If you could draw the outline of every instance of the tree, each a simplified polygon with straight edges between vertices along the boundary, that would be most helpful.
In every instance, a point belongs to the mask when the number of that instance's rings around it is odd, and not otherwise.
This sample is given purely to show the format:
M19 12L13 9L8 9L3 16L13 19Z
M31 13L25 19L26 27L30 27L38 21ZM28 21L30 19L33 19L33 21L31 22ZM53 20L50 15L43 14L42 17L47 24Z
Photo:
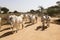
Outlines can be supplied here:
M34 11L37 13L40 13L40 11L38 10Z
M29 11L32 13L35 12L33 9Z
M55 3L59 5L57 6L60 6L60 1L58 1Z
M18 13L19 12L15 10L14 13Z
M41 6L39 6L40 10L41 14L40 12L41 15L46 14L47 14L47 9L43 9L45 8Z
M44 9L42 6L39 6L40 12L42 13Z
M59 14L60 12L60 7L58 6L52 6L48 8L47 11L50 16L54 16L54 14Z
M32 8L32 10L30 10L30 13L35 14L35 12Z
M8 12L11 13L13 12Z
M2 11L5 13L6 13L10 10L8 8L4 7L2 7L1 10Z

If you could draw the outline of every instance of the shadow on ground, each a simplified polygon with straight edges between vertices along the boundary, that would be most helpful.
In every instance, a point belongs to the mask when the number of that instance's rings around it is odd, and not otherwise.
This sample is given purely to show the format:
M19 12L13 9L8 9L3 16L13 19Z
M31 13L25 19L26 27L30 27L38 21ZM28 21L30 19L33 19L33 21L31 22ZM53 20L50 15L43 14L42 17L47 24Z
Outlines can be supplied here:
M57 19L56 21L55 19L53 23L56 24L60 25L60 19Z
M37 31L37 30L41 29L41 31L45 31L43 30L47 29L47 26L42 27L44 26L37 26L35 30Z
M33 25L33 23L31 23L25 26L26 27Z
M27 27L35 24L37 23L33 23L31 21L29 22L24 23L29 25L24 26Z
M28 24L32 22L30 22L25 22L25 24Z
M10 31L8 32L7 32L0 36L0 38L1 38L14 34L15 31Z
M0 30L0 32L11 29L13 27L8 27L10 28L6 28L2 30Z

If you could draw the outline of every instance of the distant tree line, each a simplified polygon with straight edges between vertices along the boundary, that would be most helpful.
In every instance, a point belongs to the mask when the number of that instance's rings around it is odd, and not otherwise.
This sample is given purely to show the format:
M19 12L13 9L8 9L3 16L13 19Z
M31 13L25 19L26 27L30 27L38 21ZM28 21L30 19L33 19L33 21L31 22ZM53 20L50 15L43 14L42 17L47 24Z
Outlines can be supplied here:
M36 13L34 14L38 13L40 15L44 13L46 13L51 16L58 15L60 15L60 1L57 1L56 3L57 5L52 6L45 9L43 8L45 7L39 6L40 10L39 9L37 10L30 10L31 13ZM45 11L46 10L48 11Z
M7 13L17 13L19 12L15 10L14 12L9 12L9 9L6 7L1 7L0 9L0 13L6 14Z
M39 8L40 9L36 10L31 9L29 12L29 13L36 14L40 15L45 12L46 13L51 16L56 15L54 14L58 14L59 16L60 12L60 1L57 1L56 3L57 5L52 6L45 9L43 8L45 7L39 6ZM9 9L5 7L2 7L1 10L3 13L9 13L7 12L11 13L13 12L9 12ZM12 13L18 13L18 11L16 10ZM46 12L43 10L48 10Z

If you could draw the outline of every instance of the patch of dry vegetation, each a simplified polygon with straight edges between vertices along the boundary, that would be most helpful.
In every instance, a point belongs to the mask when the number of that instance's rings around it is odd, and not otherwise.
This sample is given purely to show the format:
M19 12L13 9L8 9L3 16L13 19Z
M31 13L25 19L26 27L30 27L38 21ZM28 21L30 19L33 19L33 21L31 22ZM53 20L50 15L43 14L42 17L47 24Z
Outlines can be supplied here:
M14 14L18 16L19 15L21 14L19 13L13 13L11 14L0 14L1 19L2 17L2 22L1 23L2 25L7 24L8 24L8 19L9 15L13 15Z

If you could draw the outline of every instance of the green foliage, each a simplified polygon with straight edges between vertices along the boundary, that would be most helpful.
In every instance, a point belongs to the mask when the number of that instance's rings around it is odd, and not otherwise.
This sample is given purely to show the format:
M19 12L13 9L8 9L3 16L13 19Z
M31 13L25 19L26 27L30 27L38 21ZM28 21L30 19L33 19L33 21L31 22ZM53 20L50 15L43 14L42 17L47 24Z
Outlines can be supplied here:
M14 13L18 13L19 12L15 10Z
M32 14L36 14L35 10L31 9L33 10L30 10L31 15Z
M8 12L11 13L13 12Z
M29 11L32 13L36 12L32 9L32 10Z
M52 15L56 14L60 13L60 7L58 6L51 6L53 7L49 7L47 10L47 12L50 16L54 16Z
M1 10L2 11L5 13L6 13L10 10L8 8L4 7L2 7Z
M34 11L37 13L40 13L40 11L38 10Z
M60 1L58 1L55 3L59 5L57 6L60 6Z

